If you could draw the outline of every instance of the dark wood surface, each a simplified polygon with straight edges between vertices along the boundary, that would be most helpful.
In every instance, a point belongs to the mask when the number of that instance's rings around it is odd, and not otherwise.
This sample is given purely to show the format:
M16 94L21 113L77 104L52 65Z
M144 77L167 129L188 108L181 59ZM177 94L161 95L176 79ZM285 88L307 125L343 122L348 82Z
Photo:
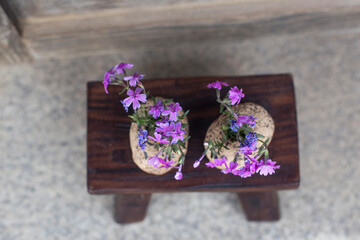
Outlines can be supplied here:
M189 109L190 138L186 161L183 171L184 178L179 182L174 179L175 169L162 176L151 175L141 171L132 160L129 139L129 132L130 120L127 116L120 102L124 97L116 94L121 90L113 85L109 89L109 95L105 95L102 82L88 82L88 94L87 171L88 191L92 194L170 192L185 191L207 191L240 192L265 191L297 188L300 182L296 112L293 83L291 75L283 74L283 75L228 77L173 78L144 81L145 88L151 91L151 95L172 98L180 103L184 109ZM192 165L201 155L203 151L203 141L208 127L219 115L219 107L215 100L215 91L205 87L210 83L216 80L220 80L243 88L245 95L244 102L254 102L263 106L268 111L275 121L275 134L269 148L271 158L282 166L275 174L265 177L257 174L251 178L243 179L237 176L223 174L217 169L208 168L203 164L207 161L205 158L198 169L193 169Z
M246 216L247 220L252 221L276 221L280 219L280 212L278 200L278 196L276 191L267 191L265 192L256 192L238 193L238 197L241 202L244 211Z
M116 222L121 223L129 223L138 222L144 220L151 197L151 194L119 194L115 196L115 208L114 217Z

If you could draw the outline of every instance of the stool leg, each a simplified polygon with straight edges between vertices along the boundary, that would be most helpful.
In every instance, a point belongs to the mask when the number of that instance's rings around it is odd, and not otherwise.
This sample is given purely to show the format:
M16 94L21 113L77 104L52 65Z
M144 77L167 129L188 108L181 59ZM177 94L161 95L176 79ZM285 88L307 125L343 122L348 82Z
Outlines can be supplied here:
M150 202L151 194L119 194L115 196L115 213L114 215L116 222L121 223L127 223L138 222L144 220L149 202Z
M251 192L237 193L238 196L241 202L242 206L247 218L247 220L252 221L275 221L280 219L279 207L278 202L278 196L276 191L268 191L266 192Z

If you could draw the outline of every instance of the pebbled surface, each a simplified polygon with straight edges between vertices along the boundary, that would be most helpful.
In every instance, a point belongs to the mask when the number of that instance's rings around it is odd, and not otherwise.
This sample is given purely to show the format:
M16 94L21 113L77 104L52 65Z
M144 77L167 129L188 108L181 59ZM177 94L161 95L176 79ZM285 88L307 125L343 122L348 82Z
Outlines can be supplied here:
M204 42L200 44L180 44L170 47L124 49L119 55L91 57L81 59L41 62L9 66L0 66L0 172L0 239L8 239L151 239L297 239L356 240L360 238L360 194L358 190L358 179L360 175L359 153L360 119L360 56L359 33L336 35L297 35L227 42ZM219 193L198 193L154 194L146 218L142 223L123 226L116 224L112 218L113 196L91 196L86 191L86 82L90 79L101 79L104 71L120 61L133 62L140 73L145 73L147 78L212 75L245 75L290 72L294 75L297 102L301 168L301 186L298 190L280 192L281 221L274 223L261 223L247 222L235 194Z

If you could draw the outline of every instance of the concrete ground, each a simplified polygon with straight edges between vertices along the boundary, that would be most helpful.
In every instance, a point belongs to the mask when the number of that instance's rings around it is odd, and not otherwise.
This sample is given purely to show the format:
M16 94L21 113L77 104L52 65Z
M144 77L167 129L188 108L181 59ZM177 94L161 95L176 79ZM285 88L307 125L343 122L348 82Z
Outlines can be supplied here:
M79 59L40 61L34 63L0 67L0 239L68 239L167 239L293 239L339 240L344 239L360 239L360 196L359 189L360 169L359 158L360 140L360 48L359 33L327 34L313 34L307 35L295 35L238 41L211 41L193 44L187 43L171 46L148 48L126 49L120 54L109 56L96 56ZM86 189L86 81L102 79L103 72L119 62L129 62L135 64L136 70L146 74L146 78L185 76L220 75L244 75L291 72L295 80L300 148L301 186L298 190L280 192L282 216L280 221L272 223L247 222L236 196L229 193L206 193L154 194L146 219L141 223L121 226L115 223L112 216L113 196L90 196Z

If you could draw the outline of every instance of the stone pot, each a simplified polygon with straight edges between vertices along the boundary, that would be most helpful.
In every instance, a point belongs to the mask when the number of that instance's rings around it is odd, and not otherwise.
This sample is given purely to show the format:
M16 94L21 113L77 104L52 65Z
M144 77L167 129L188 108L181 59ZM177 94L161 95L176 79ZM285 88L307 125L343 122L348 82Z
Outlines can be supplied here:
M130 145L132 153L132 157L136 165L143 171L150 174L158 175L162 175L172 170L172 168L156 168L149 164L148 163L147 159L156 155L160 151L155 149L155 141L148 139L145 149L146 154L147 152L147 158L145 158L145 153L141 149L138 143L138 138L137 136L139 129L136 123L132 123L130 129L129 135L130 141ZM175 163L171 166L176 166L181 154L173 153L171 158ZM145 105L145 107L149 107L154 105L152 100L148 100ZM189 126L184 129L186 133L184 137L185 139L189 134ZM186 148L187 149L181 148L185 156L187 152L188 141L185 144ZM188 120L186 116L185 118L181 120L181 123L188 124ZM166 100L166 99L159 97L154 97L158 100ZM158 156L165 158L164 152ZM185 113L180 111L179 116Z
M257 118L257 122L256 126L254 130L255 132L264 136L261 140L265 141L268 137L270 139L268 143L269 145L274 133L275 128L273 119L265 109L261 106L257 104L253 103L243 103L232 108L238 116L243 115L252 115ZM215 140L221 141L225 134L220 126L228 124L226 121L226 116L224 112L209 127L204 141L204 146L206 150L206 143L210 140L214 141ZM229 163L234 159L239 148L240 143L229 141L225 143L228 149L222 148L220 152L220 156L216 156L219 158L224 156L228 159L227 164L229 167ZM237 157L240 161L238 161L238 168L244 167L244 154L239 153ZM209 161L213 162L215 158L211 158L211 153L209 150L206 155ZM259 140L257 143L257 148L259 148L262 144ZM224 165L216 167L220 169L225 169ZM250 156L255 158L256 153ZM255 159L258 159L262 156L259 156Z

